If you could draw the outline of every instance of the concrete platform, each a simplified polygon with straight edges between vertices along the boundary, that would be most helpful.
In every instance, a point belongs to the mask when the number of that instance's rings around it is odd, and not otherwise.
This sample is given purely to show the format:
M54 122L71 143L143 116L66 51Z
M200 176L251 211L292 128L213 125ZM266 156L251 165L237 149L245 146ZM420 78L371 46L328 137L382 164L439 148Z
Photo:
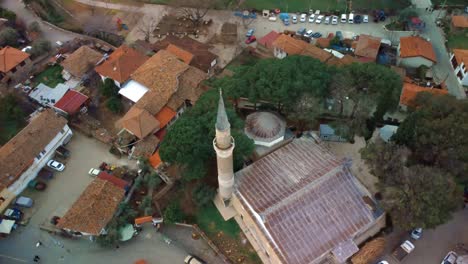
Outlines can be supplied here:
M224 204L221 197L219 195L217 193L213 201L216 207L222 216L225 221L226 219L226 221L232 218L237 215L237 211L235 211L234 207L231 205L227 207Z

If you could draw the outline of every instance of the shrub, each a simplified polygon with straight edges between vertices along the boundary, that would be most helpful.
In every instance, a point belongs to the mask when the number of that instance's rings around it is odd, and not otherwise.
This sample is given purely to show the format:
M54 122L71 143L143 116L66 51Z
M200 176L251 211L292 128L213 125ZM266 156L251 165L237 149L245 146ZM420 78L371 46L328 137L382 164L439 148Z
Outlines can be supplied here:
M0 9L0 17L7 19L11 22L14 22L16 19L16 14L13 12L7 9L1 8Z
M182 221L185 217L185 215L182 210L180 206L178 199L177 201L172 201L166 208L163 213L164 221L170 223L174 223Z
M114 113L119 113L122 111L123 105L119 97L113 96L107 101L106 105L109 110Z
M200 207L203 207L211 203L216 194L216 190L212 187L207 185L202 184L198 184L194 189L192 193L192 198L195 203Z
M115 84L114 80L108 78L106 79L105 79L104 83L101 84L100 90L102 95L108 97L114 97L118 96L118 93L119 89Z
M49 52L52 48L51 42L43 39L41 39L36 41L32 44L31 55L34 57L36 57Z
M36 21L33 22L28 25L28 31L32 32L36 32L39 33L41 31L39 23Z
M1 45L16 46L17 46L17 41L18 35L15 29L14 29L10 27L7 27L1 31L0 32L0 39Z

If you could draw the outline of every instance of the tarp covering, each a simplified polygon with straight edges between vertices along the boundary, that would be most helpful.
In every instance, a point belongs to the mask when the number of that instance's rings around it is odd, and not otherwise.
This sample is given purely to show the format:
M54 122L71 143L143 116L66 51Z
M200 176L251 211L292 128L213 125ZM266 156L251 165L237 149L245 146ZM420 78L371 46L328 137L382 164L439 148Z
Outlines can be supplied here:
M0 233L9 234L10 234L11 231L15 223L15 221L13 220L2 219L0 223Z
M130 224L127 224L126 226L120 229L120 234L121 236L120 241L126 241L130 240L133 236L135 232L135 231L134 227Z

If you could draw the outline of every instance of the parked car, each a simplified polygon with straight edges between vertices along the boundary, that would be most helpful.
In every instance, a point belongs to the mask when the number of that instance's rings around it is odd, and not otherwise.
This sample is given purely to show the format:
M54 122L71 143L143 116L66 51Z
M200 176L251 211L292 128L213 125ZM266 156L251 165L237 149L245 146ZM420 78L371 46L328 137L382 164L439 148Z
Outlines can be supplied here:
M309 38L312 36L313 32L312 30L307 30L307 31L304 35L304 37Z
M289 18L285 18L283 19L283 23L285 26L289 26L290 25Z
M338 17L336 16L332 16L332 20L331 24L333 25L337 25L338 23Z
M65 158L68 158L70 155L70 151L64 147L63 146L59 146L56 150L56 153L61 156Z
M304 28L299 28L301 29L297 30L296 35L303 36L306 31L306 29Z
M389 262L384 260L381 261L376 264L389 264Z
M363 23L368 23L369 19L369 16L367 15L363 15Z
M267 19L270 21L275 22L277 19L277 17L273 15L274 16L271 16Z
M319 38L323 35L321 33L317 32L314 33L310 36L313 38Z
M340 22L342 23L346 23L347 21L347 15L346 14L342 14L341 17Z
M313 14L312 13L309 17L308 21L310 22L308 23L314 23L315 19L315 15Z
M348 16L348 22L349 24L353 24L354 22L354 14L352 13L351 12Z
M297 17L298 16L294 15L292 17L292 22L293 24L297 24L298 22Z
M28 51L32 50L32 46L27 46L20 51L24 52L28 52Z
M357 24L358 24L362 23L362 16L360 15L356 15L354 18L354 23Z
M207 263L205 262L199 258L192 255L188 255L188 257L187 255L184 261L185 264L203 264Z
M22 207L24 207L28 208L32 207L34 202L33 201L31 198L23 196L21 196L17 198L15 202L15 205Z
M422 235L422 228L417 228L413 230L412 231L410 235L412 236L410 237L416 240L420 239Z
M414 251L415 247L413 243L412 243L408 240L407 240L404 242L393 251L392 255L399 261L401 261L408 255L412 252Z
M320 10L316 10L315 13L315 15L320 15Z
M245 41L246 44L250 44L256 41L256 37L255 36L252 36L248 37Z
M49 180L53 178L54 174L52 171L45 168L44 168L40 170L37 177L39 177L41 179L45 180Z
M65 165L57 161L52 159L53 160L49 160L47 164L48 167L53 169L57 171L63 171L65 169Z
M101 170L93 168L91 168L88 173L89 175L93 177L97 177L101 171Z
M316 19L316 23L318 24L322 24L321 23L324 17L323 15L319 15Z
M300 15L300 22L302 23L306 22L307 18L307 14L304 13Z
M441 263L442 264L455 264L458 257L458 256L455 252L451 251L445 256L445 257Z
M23 214L23 213L20 209L16 208L10 208L5 210L4 216L8 219L12 220L21 221Z
M246 34L246 37L249 37L253 35L254 33L254 29L249 29Z
M324 20L324 24L328 24L326 25L330 24L330 19L331 21L330 17L331 18L330 16L326 16Z

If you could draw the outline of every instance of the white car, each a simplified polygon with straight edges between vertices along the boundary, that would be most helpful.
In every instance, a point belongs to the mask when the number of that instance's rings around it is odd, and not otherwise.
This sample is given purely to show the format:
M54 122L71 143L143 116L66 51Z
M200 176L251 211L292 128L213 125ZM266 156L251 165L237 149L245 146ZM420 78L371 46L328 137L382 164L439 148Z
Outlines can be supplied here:
M300 22L304 23L305 21L306 23L307 18L307 14L303 13L304 14L301 14L300 18Z
M32 50L32 46L27 46L20 51L25 52L29 52L27 51Z
M315 13L315 15L320 15L320 10L316 10Z
M340 23L341 22L342 23L346 23L347 21L347 15L346 14L342 14L341 17Z
M270 16L268 19L268 20L273 22L277 21L277 17L275 16Z
M363 15L363 21L361 22L366 23L368 23L369 19L369 16L367 15Z
M312 13L309 17L308 21L310 22L308 23L314 23L315 19L315 15L313 14Z
M384 260L381 261L376 264L389 264L389 262Z
M297 17L298 16L294 15L292 17L292 23L294 24L298 23Z
M338 17L336 16L332 16L332 20L331 24L333 25L337 25L338 23Z
M323 15L319 15L316 19L316 23L318 24L322 24L321 23L324 17Z
M328 24L326 25L330 24L331 17L330 16L326 16L328 17L325 17L324 22L324 24Z
M57 161L53 160L49 160L47 164L47 166L57 171L63 171L65 169L65 165Z
M441 263L442 264L455 264L458 257L458 256L455 252L451 251L445 256L445 257Z
M99 169L91 168L88 173L89 175L93 177L97 177L101 171Z
M422 235L422 230L423 232L422 228L417 228L413 230L412 231L410 235L412 236L410 237L416 240L420 239Z
M311 30L307 30L307 31L304 35L304 37L309 38L310 38L313 33L313 31Z

